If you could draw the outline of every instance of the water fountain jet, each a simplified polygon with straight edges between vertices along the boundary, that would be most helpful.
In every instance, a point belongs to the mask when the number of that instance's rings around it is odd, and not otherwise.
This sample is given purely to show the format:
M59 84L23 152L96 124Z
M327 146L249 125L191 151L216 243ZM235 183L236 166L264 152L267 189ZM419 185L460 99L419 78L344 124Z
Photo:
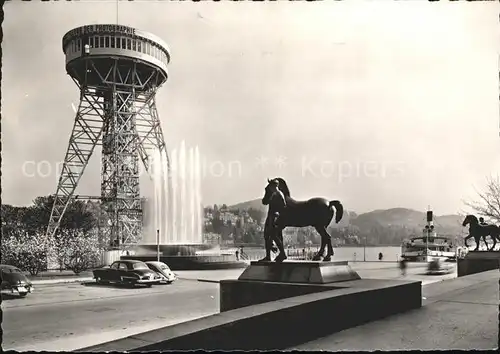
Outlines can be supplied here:
M160 230L160 244L161 260L166 263L173 269L195 269L245 267L244 263L235 261L235 255L223 255L220 251L220 246L203 243L202 229L203 221L203 210L201 196L201 161L198 147L186 149L186 143L182 141L179 149L172 150L170 167L166 153L156 151L152 162L153 202L153 212L145 213L145 225L150 225L144 231L143 242L134 249L134 255L128 258L147 260L156 259L156 230Z

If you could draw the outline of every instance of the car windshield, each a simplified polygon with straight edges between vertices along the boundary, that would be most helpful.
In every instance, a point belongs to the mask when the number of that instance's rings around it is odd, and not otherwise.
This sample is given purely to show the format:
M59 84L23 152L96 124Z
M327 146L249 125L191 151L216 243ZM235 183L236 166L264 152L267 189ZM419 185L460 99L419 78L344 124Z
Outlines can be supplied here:
M1 270L5 273L22 273L22 271L20 269L16 268L5 268Z
M133 263L133 269L149 269L145 263Z
M160 269L163 270L169 270L169 267L168 266L164 264L160 264Z

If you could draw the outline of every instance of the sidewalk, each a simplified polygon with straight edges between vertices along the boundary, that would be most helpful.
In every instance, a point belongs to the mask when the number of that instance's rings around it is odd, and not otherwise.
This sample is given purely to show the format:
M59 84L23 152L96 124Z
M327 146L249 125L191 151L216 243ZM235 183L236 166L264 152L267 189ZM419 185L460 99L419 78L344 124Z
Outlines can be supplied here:
M36 276L27 275L33 285L58 284L62 283L83 282L88 281L93 279L92 271L86 271L79 274L78 275L71 271L67 270L61 271L49 271L41 272Z
M422 288L423 296L423 307L419 309L393 316L350 329L288 349L292 350L323 350L328 351L353 350L357 351L368 350L406 350L410 349L427 350L443 350L456 349L469 350L473 349L484 350L490 350L498 347L499 271L493 270L426 286ZM332 321L340 320L332 313Z

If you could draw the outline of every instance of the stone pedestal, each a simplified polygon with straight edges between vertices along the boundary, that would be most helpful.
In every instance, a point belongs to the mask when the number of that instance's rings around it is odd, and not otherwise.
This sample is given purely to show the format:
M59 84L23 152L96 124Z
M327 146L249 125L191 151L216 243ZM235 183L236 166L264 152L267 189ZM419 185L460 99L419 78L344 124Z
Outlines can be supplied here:
M238 280L262 281L271 282L290 283L313 284L328 284L341 281L357 280L362 278L349 266L347 261L330 262L308 261L285 261L281 263L269 262L251 262L250 266L241 274Z
M477 273L497 269L499 269L500 261L500 251L471 251L466 254L465 258L457 260L457 276L459 277Z
M330 290L338 288L335 284L348 281L361 280L360 276L345 262L286 261L285 261L281 263L269 262L252 262L237 280L224 280L220 282L220 311L223 312L238 308L291 297Z

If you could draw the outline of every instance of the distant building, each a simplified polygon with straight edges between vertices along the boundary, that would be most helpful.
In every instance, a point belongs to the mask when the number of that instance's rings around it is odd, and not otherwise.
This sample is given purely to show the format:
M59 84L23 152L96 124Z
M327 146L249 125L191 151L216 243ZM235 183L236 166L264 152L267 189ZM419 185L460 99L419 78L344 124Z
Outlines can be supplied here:
M214 233L204 233L203 236L203 243L212 244L220 244L221 242L221 235Z
M235 224L238 217L235 215L231 213L227 212L221 212L220 215L220 219L223 220L224 224L228 224L227 223L229 220L233 225Z
M297 244L298 242L298 228L290 227L288 227L283 230L283 235L284 241L288 244Z

